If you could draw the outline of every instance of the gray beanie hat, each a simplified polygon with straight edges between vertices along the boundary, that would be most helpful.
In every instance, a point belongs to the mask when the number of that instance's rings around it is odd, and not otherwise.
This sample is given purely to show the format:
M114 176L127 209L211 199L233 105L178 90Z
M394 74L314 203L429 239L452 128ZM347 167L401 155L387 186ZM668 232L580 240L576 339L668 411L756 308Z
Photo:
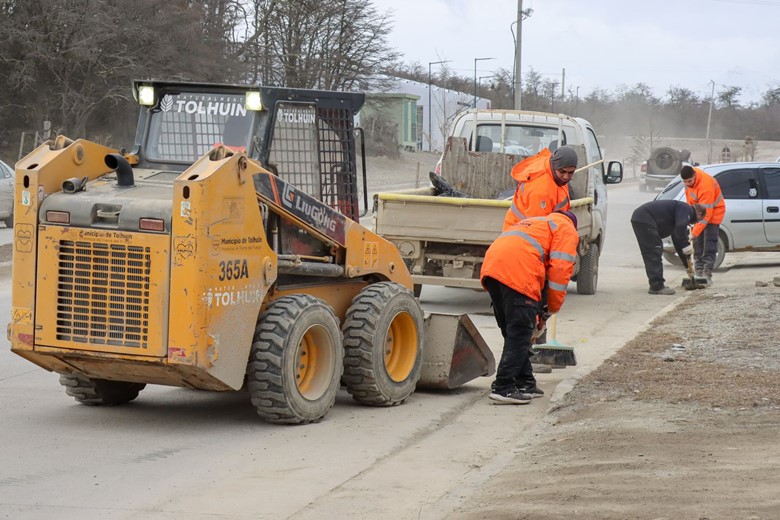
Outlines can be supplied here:
M551 162L553 170L559 170L571 167L576 167L578 162L578 156L576 150L570 146L563 146L556 149L552 155Z

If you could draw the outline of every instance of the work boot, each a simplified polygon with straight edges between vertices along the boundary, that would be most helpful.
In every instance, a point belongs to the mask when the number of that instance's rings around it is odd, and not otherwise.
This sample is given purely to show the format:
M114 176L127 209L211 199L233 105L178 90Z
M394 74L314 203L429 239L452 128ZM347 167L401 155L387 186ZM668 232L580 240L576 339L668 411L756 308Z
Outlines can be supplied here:
M674 289L664 285L660 288L656 289L650 288L648 292L649 294L656 295L672 295L676 294Z
M509 404L513 405L526 404L531 403L533 396L516 388L511 388L504 391L498 391L494 390L489 396L490 399L496 402L496 404Z
M532 386L534 387L528 387L520 389L521 394L522 393L531 395L534 398L540 398L544 396L544 392L537 386Z

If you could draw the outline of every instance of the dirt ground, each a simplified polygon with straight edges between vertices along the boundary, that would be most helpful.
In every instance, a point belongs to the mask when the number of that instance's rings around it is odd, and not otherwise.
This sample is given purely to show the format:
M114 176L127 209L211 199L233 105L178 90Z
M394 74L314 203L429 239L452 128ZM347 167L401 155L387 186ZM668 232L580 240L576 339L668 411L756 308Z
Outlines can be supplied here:
M771 283L765 287L729 287L690 292L675 309L661 317L573 388L551 411L536 440L527 446L513 446L514 460L453 515L453 519L659 519L780 519L780 336L777 332L777 313L780 308L780 288Z

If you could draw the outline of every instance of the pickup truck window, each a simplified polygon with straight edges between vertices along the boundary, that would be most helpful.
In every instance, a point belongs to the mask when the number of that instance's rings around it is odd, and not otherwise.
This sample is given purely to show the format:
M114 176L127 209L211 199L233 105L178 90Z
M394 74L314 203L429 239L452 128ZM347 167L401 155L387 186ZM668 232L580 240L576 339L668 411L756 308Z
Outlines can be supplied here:
M504 153L528 156L536 154L558 139L558 128L513 125L507 124L504 128ZM492 123L490 124L479 124L477 128L478 144L477 151L486 151L501 152L501 123ZM564 142L566 142L566 134L564 130ZM479 137L490 139L488 141ZM471 150L475 148L470 145Z
M600 148L595 135L592 130L588 127L585 138L585 145L588 164L598 161L602 159ZM597 166L603 176L604 168L604 164L601 163Z

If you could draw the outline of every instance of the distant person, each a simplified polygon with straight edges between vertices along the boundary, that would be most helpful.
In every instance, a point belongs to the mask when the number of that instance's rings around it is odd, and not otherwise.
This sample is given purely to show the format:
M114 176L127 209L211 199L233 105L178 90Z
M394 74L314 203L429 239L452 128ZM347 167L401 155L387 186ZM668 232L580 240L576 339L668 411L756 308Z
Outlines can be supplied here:
M535 397L543 397L543 391L537 387L529 356L534 329L542 327L547 318L560 310L566 295L566 289L574 270L578 238L576 217L569 211L559 211L543 217L533 217L520 221L501 234L487 250L480 274L482 286L490 293L495 319L504 339L503 351L489 398L500 404L527 404ZM547 308L542 307L542 294L547 280Z
M649 284L648 294L659 295L674 295L676 290L665 285L662 260L663 244L662 239L671 236L676 251L683 264L687 269L689 256L693 251L693 247L689 241L688 226L695 223L704 217L706 210L704 206L698 203L693 206L681 201L671 200L653 200L638 207L631 216L631 222L640 250Z
M571 180L577 167L578 159L576 150L568 145L557 148L553 153L547 147L539 153L518 163L513 167L511 175L518 184L514 192L512 204L506 214L503 227L504 231L521 220L531 217L549 215L555 211L564 210L568 211L570 207L570 201L568 184Z
M692 231L694 239L694 264L695 276L700 278L705 277L708 285L712 283L712 273L717 255L719 227L725 213L725 201L723 197L717 180L699 168L686 165L681 168L681 177L686 187L685 192L687 202L692 205L697 204L703 205L706 210L705 216L696 223Z

